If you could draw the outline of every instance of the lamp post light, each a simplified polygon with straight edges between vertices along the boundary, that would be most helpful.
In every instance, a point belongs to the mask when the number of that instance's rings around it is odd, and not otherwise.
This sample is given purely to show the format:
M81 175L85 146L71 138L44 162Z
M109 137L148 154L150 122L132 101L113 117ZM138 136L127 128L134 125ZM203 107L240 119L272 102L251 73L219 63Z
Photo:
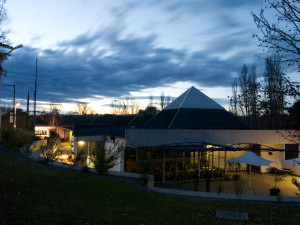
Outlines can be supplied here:
M14 104L14 129L16 129L16 118L17 120L16 113L16 107L20 105L20 102L16 102L18 103Z
M14 104L13 105L13 117L12 115L13 123L12 121L14 129L16 129L16 125L17 117L16 113L17 111L17 106L21 105L21 102L24 100L19 100L15 101L15 99L7 99L9 100L13 100Z
M13 97L13 99L7 99L9 100L13 100L13 108L14 110L15 108L15 103L16 105L15 100L15 91L16 87L15 89L15 84L3 84L3 86L10 86L14 88ZM15 117L16 113L15 110L12 112L14 112L13 119L13 124L15 124Z

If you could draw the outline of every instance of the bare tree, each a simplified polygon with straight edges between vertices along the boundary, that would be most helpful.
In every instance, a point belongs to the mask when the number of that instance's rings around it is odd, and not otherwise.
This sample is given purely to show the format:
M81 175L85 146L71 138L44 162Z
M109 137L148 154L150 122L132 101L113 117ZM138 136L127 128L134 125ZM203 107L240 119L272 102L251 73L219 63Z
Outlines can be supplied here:
M164 92L162 92L160 98L160 102L161 110L163 110L163 108L167 106L171 101L171 100L170 96L166 96L165 97Z
M236 116L238 116L238 105L239 101L238 96L238 84L237 79L236 77L232 83L232 96L230 98L230 102L229 111L235 115Z
M111 104L111 113L113 114L120 115L127 114L127 105L126 105L124 100L122 99L118 99L120 100L113 100Z
M139 110L139 105L135 98L133 97L131 97L130 100L130 113L133 114L137 114Z
M240 96L239 94L240 101L239 108L239 109L241 113L241 116L243 116L247 117L249 114L249 98L248 81L248 67L245 65L243 65L241 72L239 76Z
M0 49L0 78L3 74L3 76L6 76L6 72L3 68L2 65L4 61L5 61L12 51L13 51L24 46L20 45L19 45L15 47L10 46L6 44L5 45L6 40L6 36L7 32L2 29L2 24L7 14L6 13L6 9L4 6L6 2L6 0L0 0L0 47L3 47L1 48ZM9 49L9 51L7 52L3 49Z
M75 106L75 110L78 114L79 115L85 115L96 114L96 110L89 104L85 102L77 102Z
M291 64L297 63L299 70L300 68L300 0L265 0L265 5L261 10L259 16L252 12L252 15L260 34L254 34L253 36L257 38L260 44L259 45L270 50L274 51L281 56L283 61L289 62ZM266 18L268 14L271 18Z
M149 105L147 106L152 107L154 105L153 100L153 96L151 95L149 95Z
M266 65L266 69L264 74L265 84L263 88L264 98L263 105L265 115L269 118L270 126L271 129L278 129L279 124L279 120L284 111L285 105L285 101L286 93L284 85L284 75L281 71L280 65L280 61L279 57L274 55L275 56L267 57L265 65Z
M0 47L3 47L1 48L0 49L0 105L1 103L1 84L2 76L6 77L6 72L3 67L3 62L8 58L6 57L11 56L10 53L15 50L24 46L20 45L19 45L15 47L10 46L4 43L6 40L6 36L7 32L2 29L2 25L3 21L6 16L6 10L4 6L6 2L6 0L0 0ZM0 111L0 129L1 127L1 117L2 119L1 109ZM9 51L5 51L2 49L9 49Z
M127 94L125 97L126 98L123 98L121 102L122 102L122 110L121 114L125 115L128 114L129 114L130 102L130 98Z
M125 96L123 99L115 100L112 101L111 106L111 113L114 114L124 115L129 114L137 114L139 110L139 105L134 97L129 96Z
M6 8L4 7L6 2L6 0L0 0L0 42L1 44L5 42L6 38L6 36L7 32L2 29L2 24L7 14L6 13ZM2 54L2 51L1 52Z
M253 64L249 72L247 65L243 65L241 72L238 78L239 79L235 78L232 84L232 95L230 98L230 110L234 115L243 117L248 125L254 128L258 127L257 126L257 120L259 113L258 108L260 96L259 98L259 85L257 81L256 74L256 68Z
M249 95L249 124L250 124L252 128L257 128L257 121L259 114L259 101L260 97L259 92L259 85L257 81L256 73L256 69L255 65L252 65L251 71L249 72L248 77L248 83L247 83Z
M57 127L58 123L58 119L60 111L62 107L62 104L58 101L51 100L50 104L49 121L49 126L52 126Z
M111 103L111 113L114 114L119 114L119 104L120 106L119 100L113 100Z

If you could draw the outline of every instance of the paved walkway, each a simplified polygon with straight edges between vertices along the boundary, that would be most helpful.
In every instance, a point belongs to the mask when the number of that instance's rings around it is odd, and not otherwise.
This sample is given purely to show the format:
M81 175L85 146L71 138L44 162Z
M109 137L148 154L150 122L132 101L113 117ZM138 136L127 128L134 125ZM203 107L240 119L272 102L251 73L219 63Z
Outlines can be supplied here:
M250 195L269 195L269 189L275 187L274 176L270 174L264 174L252 173L251 179L253 184L249 188L249 175L246 173L238 173L241 175L241 179L243 183L243 193ZM291 175L287 175L282 182L277 182L277 187L281 189L281 196L297 196L296 193L300 193L297 188L293 185L291 181L292 177ZM226 181L211 181L210 186L210 191L217 193L220 186L220 184L223 190L222 193L235 194L234 181L230 180L229 181L225 180ZM156 184L157 187L167 188L170 189L174 189L189 190L194 191L194 183L182 183L178 184L170 183L163 184ZM202 192L206 192L206 187L205 180L199 181L198 191ZM300 181L300 178L296 177L299 181Z

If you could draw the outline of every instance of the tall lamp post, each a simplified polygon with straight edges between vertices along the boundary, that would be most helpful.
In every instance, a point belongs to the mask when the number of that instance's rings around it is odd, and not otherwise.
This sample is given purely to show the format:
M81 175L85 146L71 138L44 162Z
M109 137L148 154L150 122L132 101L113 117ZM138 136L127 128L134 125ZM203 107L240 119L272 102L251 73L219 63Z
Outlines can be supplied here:
M14 104L14 129L16 129L16 119L17 121L16 112L16 107L20 105L22 103L18 102Z
M12 116L13 120L13 125L15 130L16 128L17 115L16 117L17 110L16 110L17 108L16 107L20 105L23 100L19 100L15 101L15 99L7 99L9 100L13 100L13 118Z
M13 108L14 110L15 108L15 84L3 84L3 86L10 86L14 88L13 97L13 99L7 99L9 100L13 100ZM13 118L13 122L15 125L15 117L16 113L15 110L12 112L14 113Z

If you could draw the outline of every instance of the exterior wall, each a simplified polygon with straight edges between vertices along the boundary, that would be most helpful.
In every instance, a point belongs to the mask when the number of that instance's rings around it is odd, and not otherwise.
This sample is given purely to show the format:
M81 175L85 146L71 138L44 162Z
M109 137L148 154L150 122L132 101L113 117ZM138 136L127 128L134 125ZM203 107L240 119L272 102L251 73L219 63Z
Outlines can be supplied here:
M73 140L74 144L74 157L77 157L78 155L78 150L81 141L82 142L95 142L103 140L103 135L99 135L101 136L84 136L78 137L74 136Z
M112 148L113 151L116 151L119 147L126 146L126 142L124 138L116 137L114 141L114 143L110 138L106 143L106 145L105 145L107 149ZM111 169L109 170L114 171L124 171L124 151L122 151L120 156L117 160L117 165Z
M46 137L50 137L50 131L53 130L57 130L55 131L59 134L60 138L62 138L69 141L72 136L72 131L68 129L60 127L48 126L41 126L37 125L36 127L35 125L35 135L41 137L43 140Z
M43 140L46 137L50 137L50 130L55 129L55 127L51 126L35 126L35 135L42 138Z
M201 142L222 145L228 145L244 143L263 144L280 144L299 143L299 131L271 130L214 130L170 129L126 129L126 138L127 144L137 147L142 146L157 146L164 145L172 143ZM298 134L298 137L292 138L290 133Z
M73 143L73 139L74 139L73 135L73 131L71 130L70 129L69 138L69 143Z
M82 141L86 146L86 151L87 151L85 156L87 157L86 164L91 167L93 167L94 166L90 160L89 156L88 156L90 151L92 150L92 143L94 142L98 142L103 140L103 135L98 135L100 136L90 136L74 137L74 155L76 158L78 154L78 150L80 147ZM109 137L105 144L106 149L108 149L112 148L112 150L116 150L120 147L122 146L126 147L126 140L123 138L119 137L115 137L113 141L111 137ZM112 171L124 171L124 152L122 151L120 156L117 160L117 165L111 169L109 170Z
M292 171L292 173L298 176L300 176L300 167L299 165L295 165L288 163L282 163L282 167L288 169ZM298 157L300 157L300 144L298 147L299 150Z
M127 144L135 147L152 146L157 146L177 143L177 144L190 142L193 143L208 143L225 146L239 144L244 144L249 147L249 144L260 144L261 146L260 156L265 159L278 163L272 163L269 167L263 166L259 167L261 172L269 172L272 166L279 169L286 168L294 172L295 175L300 175L300 166L294 166L290 164L284 164L280 163L285 159L285 151L271 151L263 150L270 147L274 149L285 149L285 144L291 144L300 143L300 135L299 131L273 130L195 130L173 129L128 129L126 132L126 136ZM232 151L224 152L219 155L218 150L209 156L212 157L211 161L215 167L225 168L225 161L245 154L248 151ZM244 164L241 164L242 169L246 169L248 165ZM229 170L230 165L227 162L226 169ZM219 156L225 160L218 160Z
M74 145L73 143L74 149L73 147L74 153L74 157L77 157L78 151L78 141L76 137L74 137L73 140Z
M72 130L67 129L62 127L58 127L57 130L58 135L59 133L60 138L65 140L66 142L70 142L70 141L72 138Z
M271 167L276 167L274 168L282 169L282 163L279 163L284 160L285 152L275 151L261 151L261 157L274 162L278 162L276 163L272 163L271 162L270 167L265 166L261 166L261 172L269 172L271 171ZM276 149L285 149L285 145L283 144L278 144L276 145L274 144L270 144L267 146ZM268 148L265 146L261 146L261 150L266 149Z
M211 162L212 163L210 163L212 167L223 168L225 168L225 152L223 151L215 151L210 154Z

